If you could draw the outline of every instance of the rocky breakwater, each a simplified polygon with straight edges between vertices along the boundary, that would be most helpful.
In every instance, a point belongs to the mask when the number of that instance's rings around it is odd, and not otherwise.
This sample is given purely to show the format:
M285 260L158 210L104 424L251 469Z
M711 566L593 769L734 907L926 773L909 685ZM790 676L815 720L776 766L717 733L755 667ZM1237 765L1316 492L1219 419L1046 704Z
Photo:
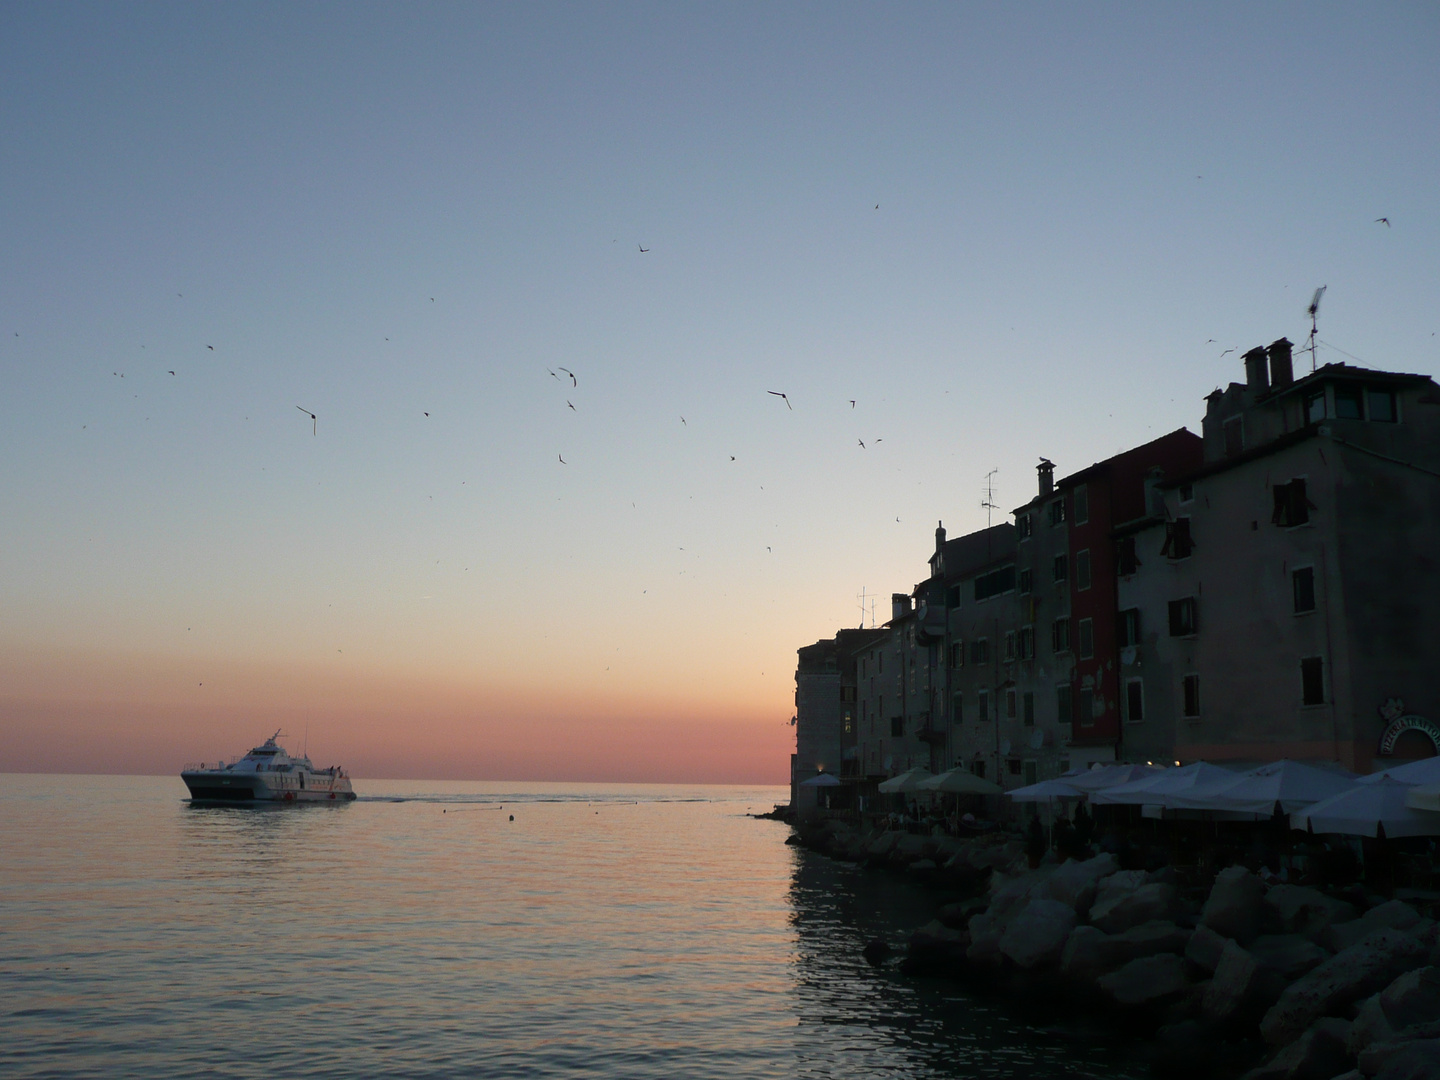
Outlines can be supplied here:
M1123 868L1110 853L1057 862L1053 853L1032 870L1018 837L1000 835L975 839L854 831L832 823L798 841L834 856L911 875L959 894L911 937L902 965L907 972L965 979L982 992L1007 994L1028 1005L1099 1014L1130 1031L1150 1037L1156 1075L1183 1077L1242 1076L1249 1080L1411 1080L1440 1076L1440 926L1409 904L1352 890L1340 895L1288 884L1267 885L1243 867L1226 868L1207 888L1185 888L1170 867L1151 872Z

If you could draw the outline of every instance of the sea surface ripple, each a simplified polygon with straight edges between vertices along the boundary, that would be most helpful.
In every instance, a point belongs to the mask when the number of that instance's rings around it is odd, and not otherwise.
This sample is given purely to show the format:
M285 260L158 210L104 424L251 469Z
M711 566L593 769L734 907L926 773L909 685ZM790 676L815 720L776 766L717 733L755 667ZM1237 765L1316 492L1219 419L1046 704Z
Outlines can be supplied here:
M932 916L937 898L913 886L786 846L787 826L746 816L785 798L783 788L355 781L362 797L351 804L264 809L190 806L179 778L7 775L0 780L0 1070L5 1077L570 1077L728 1079L740 1077L1124 1077L1138 1072L1120 1048L1078 1028L1034 1028L952 986L866 966L859 948L877 933L895 941Z

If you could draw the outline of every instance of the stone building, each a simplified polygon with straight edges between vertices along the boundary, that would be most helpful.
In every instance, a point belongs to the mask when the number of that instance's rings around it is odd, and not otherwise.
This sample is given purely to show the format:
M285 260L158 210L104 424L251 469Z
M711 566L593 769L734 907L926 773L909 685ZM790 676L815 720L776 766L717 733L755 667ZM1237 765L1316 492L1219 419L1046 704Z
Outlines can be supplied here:
M1119 576L1117 595L1121 641L1119 676L1125 746L1130 759L1265 761L1286 758L1334 761L1362 773L1377 765L1376 757L1432 755L1440 738L1440 688L1431 671L1440 650L1440 388L1428 377L1329 364L1298 380L1292 376L1292 344L1284 339L1245 354L1247 380L1209 395L1204 423L1204 462L1184 476L1151 477L1147 513L1113 530Z
M856 653L867 645L890 635L887 629L840 630L834 638L822 640L798 650L795 699L796 752L792 757L791 784L791 806L801 811L812 810L828 796L836 805L854 798L851 789L859 775ZM845 791L800 786L800 782L824 771L851 782Z

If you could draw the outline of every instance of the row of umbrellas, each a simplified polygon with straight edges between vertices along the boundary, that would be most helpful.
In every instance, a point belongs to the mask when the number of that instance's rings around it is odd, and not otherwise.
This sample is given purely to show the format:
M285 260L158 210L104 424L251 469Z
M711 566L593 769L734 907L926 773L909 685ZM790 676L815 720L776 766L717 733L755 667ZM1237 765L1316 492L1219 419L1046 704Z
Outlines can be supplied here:
M957 768L936 775L926 769L918 767L906 771L879 784L879 791L886 794L928 792L932 793L992 795L1002 793L1003 789L998 785L975 775L966 769ZM843 782L832 774L822 772L800 783L804 787L839 787Z
M1429 758L1361 777L1344 771L1283 759L1241 773L1204 762L1169 769L1143 765L1115 765L1075 771L1062 777L1008 792L1008 797L1021 802L1084 797L1096 805L1136 805L1178 812L1203 812L1208 815L1255 820L1280 812L1289 815L1292 828L1319 833L1334 833L1388 837L1440 835L1440 758Z

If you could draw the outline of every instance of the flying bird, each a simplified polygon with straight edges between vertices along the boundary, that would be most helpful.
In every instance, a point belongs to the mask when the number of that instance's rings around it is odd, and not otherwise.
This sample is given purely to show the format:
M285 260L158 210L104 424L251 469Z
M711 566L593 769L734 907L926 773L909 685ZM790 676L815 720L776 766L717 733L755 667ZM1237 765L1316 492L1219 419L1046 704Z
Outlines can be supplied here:
M682 416L680 416L681 421L683 426L688 426L686 419Z
M637 244L641 253L647 253L652 249L647 249L642 246Z
M775 396L779 396L785 400L787 407L793 411L793 407L790 403L786 394L782 392L768 391L767 393Z
M548 373L559 382L559 377L554 370L547 369Z
M173 376L176 374L175 371L171 370L167 372Z
M578 380L572 371L565 368L561 367L557 370L564 372L572 378L572 386L578 387Z
M855 408L856 402L854 399L850 399L849 403L851 404L853 410L854 406Z
M567 400L567 406L573 411L575 411L575 406L571 402Z
M297 405L296 407L312 419L312 435L318 434L318 422L315 414L301 406Z
M1377 223L1383 223L1388 227L1392 227L1388 217L1381 217L1374 220Z
M875 204L874 210L878 210L880 208L880 204Z
M211 350L209 351L214 351L214 349L213 345L208 345L207 343L207 349Z
M559 462L562 464L568 464L563 460L563 455L559 455L557 454L558 459L559 457Z
M735 462L736 458L734 455L730 455L730 460Z
M424 412L424 416L429 417L430 414L428 412Z
M1236 348L1226 349L1221 355L1221 358L1226 355L1237 350Z
M857 440L861 448L866 448L866 446L863 441L864 440Z

